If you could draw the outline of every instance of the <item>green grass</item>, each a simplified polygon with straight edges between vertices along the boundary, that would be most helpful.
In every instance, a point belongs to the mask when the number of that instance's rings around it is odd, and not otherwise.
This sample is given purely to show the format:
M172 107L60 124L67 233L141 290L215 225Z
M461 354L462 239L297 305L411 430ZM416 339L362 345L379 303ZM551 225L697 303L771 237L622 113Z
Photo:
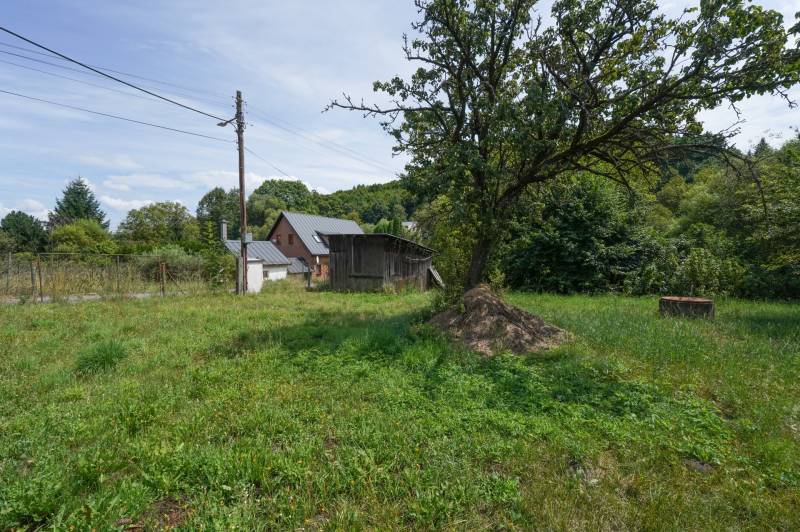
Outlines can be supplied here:
M508 299L575 333L575 341L549 353L526 357L506 355L487 359L457 348L422 325L430 301L427 295L309 293L289 288L242 299L229 295L0 308L0 528L109 529L126 523L216 529L486 528L603 529L798 529L800 515L800 306L720 300L715 321L658 318L654 298L566 297L511 294Z
M75 367L76 373L83 374L95 373L108 370L114 367L120 360L126 356L126 350L125 345L120 341L115 339L111 339L94 344L89 348L78 354Z

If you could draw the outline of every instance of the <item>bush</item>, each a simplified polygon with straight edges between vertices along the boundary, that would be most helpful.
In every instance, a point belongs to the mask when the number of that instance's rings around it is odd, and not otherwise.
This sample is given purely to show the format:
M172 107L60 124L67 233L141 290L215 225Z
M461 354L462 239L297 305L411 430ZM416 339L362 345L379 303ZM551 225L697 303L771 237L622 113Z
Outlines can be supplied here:
M668 245L643 261L639 269L628 276L625 282L625 292L638 295L671 293L690 296L715 295L738 295L742 286L742 279L747 269L735 258L717 256L705 248L692 248L681 258L674 246Z
M160 263L164 262L170 277L176 279L183 280L203 278L204 268L204 264L202 258L188 254L185 250L175 245L171 245L155 249L150 253L145 256L139 258L139 267L145 277L152 279L157 279L160 271Z
M508 252L500 262L510 286L527 290L564 293L581 292L598 292L619 288L627 272L635 268L639 237L635 229L640 223L638 210L630 208L630 198L613 185L599 179L575 177L551 183L534 194L531 200L530 214L523 215L519 223L512 231Z

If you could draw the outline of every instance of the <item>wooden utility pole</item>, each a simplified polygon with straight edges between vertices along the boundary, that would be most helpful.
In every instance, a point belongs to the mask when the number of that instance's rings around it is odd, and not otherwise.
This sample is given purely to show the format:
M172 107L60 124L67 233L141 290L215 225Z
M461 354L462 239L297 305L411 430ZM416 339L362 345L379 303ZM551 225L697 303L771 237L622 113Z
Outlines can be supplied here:
M245 127L242 106L242 96L241 91L237 90L236 95L236 124L238 151L239 179L240 215L241 269L242 273L240 289L242 294L247 294L248 282L247 276L248 272L247 245L246 239L247 231L247 221L245 183L244 139L244 129Z

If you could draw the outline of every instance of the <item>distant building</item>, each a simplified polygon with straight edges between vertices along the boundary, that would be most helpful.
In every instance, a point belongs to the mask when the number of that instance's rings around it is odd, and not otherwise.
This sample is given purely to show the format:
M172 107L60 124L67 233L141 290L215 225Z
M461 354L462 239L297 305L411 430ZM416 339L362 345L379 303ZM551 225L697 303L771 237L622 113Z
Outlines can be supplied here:
M260 292L264 281L276 281L286 278L292 261L288 258L270 241L252 241L247 246L248 263L247 276L248 292L256 293ZM221 237L226 249L239 258L241 250L241 242L237 240L228 240L227 235L227 222L222 221Z
M278 217L268 235L269 241L285 256L291 259L295 258L303 259L314 276L328 278L329 251L327 238L331 235L342 234L360 235L364 233L357 223L351 220L339 219L307 214L283 211Z
M421 290L426 290L434 286L443 286L441 278L432 265L433 250L404 238L388 234L329 235L330 287L335 290L378 291L390 287L394 288L415 287Z

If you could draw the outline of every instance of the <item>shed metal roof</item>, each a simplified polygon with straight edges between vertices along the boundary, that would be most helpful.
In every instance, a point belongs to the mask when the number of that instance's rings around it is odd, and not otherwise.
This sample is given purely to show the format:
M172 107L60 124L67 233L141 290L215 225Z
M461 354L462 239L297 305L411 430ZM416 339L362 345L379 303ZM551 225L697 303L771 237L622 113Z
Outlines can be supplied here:
M430 253L434 255L437 251L412 240L399 236L387 233L370 233L368 234L361 234L362 238L369 239L385 239L403 243ZM343 237L348 235L339 235Z
M271 241L253 241L248 244L248 259L255 259L262 260L265 264L272 265L286 265L291 264L289 260ZM228 250L238 256L240 253L240 240L227 240L223 242Z
M319 235L345 234L365 234L357 223L351 220L339 219L307 214L282 211L281 216L286 218L300 239L312 255L329 255L328 247ZM279 216L270 232L270 238L280 220Z
M288 274L299 274L308 273L309 270L304 261L299 258L289 258L290 262L288 269Z

